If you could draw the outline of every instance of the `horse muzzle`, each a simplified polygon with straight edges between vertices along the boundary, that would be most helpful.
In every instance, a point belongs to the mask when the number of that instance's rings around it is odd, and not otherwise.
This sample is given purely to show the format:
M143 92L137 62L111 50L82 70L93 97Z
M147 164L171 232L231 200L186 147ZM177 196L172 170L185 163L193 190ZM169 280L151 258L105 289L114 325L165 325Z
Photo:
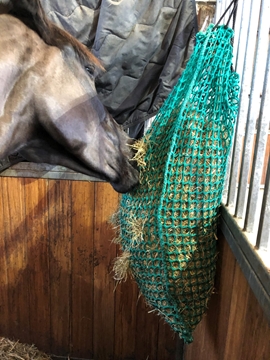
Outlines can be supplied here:
M126 170L121 174L121 178L117 181L111 181L110 183L114 189L116 191L120 193L125 193L129 192L135 188L138 185L139 181L139 171L136 169L129 163Z

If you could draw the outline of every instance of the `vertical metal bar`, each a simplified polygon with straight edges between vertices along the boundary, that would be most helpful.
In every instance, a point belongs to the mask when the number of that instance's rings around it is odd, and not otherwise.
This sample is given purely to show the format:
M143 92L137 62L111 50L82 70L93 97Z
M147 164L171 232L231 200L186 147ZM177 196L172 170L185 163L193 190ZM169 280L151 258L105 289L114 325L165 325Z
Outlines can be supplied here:
M244 69L243 81L247 86L246 91L247 93L243 95L244 97L248 96L250 79L252 78L252 82L250 94L249 106L247 110L247 118L246 127L240 173L238 193L236 203L236 208L235 215L240 218L242 218L244 214L245 203L246 205L248 178L250 167L256 122L259 112L261 85L263 83L267 54L268 32L269 31L268 18L266 23L264 18L267 14L260 13L261 1L257 0L258 1L253 1L251 10L252 18L250 22L248 38L248 43L246 53L246 59ZM256 43L258 24L259 26L259 37L256 50ZM253 66L254 52L256 55L253 72ZM265 37L262 33L262 30L266 32ZM246 118L246 114L243 111L242 115ZM264 4L267 2L263 0ZM263 44L260 43L264 40Z
M241 21L239 35L241 34L240 38L239 39L239 44L237 53L236 66L236 70L237 72L240 76L240 82L242 79L242 73L244 64L246 49L248 30L249 23L250 17L251 1L254 1L252 0L244 0L242 12L242 16Z
M224 0L223 3L224 3L223 12L224 13L227 9L229 1L230 0ZM228 12L224 17L222 21L223 26L225 23L226 25L228 14Z
M240 30L240 26L242 21L243 1L245 0L239 0L238 3L235 26L234 34L233 55L233 65L235 69L236 67L237 57L239 46ZM228 157L228 161L226 175L222 200L223 203L226 204L228 203L228 196L229 182L231 170L233 148L232 148ZM233 140L233 144L234 142L236 140Z
M269 257L270 251L270 241L268 240L267 253Z
M238 173L240 162L240 158L242 147L242 143L245 130L246 117L249 104L249 99L248 95L250 88L251 78L251 74L247 71L245 71L245 79L244 76L241 83L240 104L237 124L236 125L235 138L233 150L231 170L229 184L228 200L227 203L230 206L234 207L236 198L237 191ZM245 67L248 71L249 61L251 60L246 57L246 52L248 44L239 48L239 55L243 50L245 57L244 55L245 63ZM249 26L249 21L251 14L250 8L242 13L249 13L248 18L244 20L244 17L242 20L242 24L247 21L247 29ZM247 5L250 1L244 3L245 9ZM240 44L242 41L242 32L241 34ZM248 43L248 38L246 35L246 39Z
M241 23L243 6L243 1L245 0L239 0L238 3L236 15L235 27L234 31L234 35L233 54L233 65L235 69L236 67L236 61L239 43L240 33L240 27Z
M227 24L229 17L233 9L234 5L232 5L230 9L227 14L226 14L224 18L224 22L222 23ZM231 0L226 0L225 10L227 9L231 2ZM231 20L229 25L228 23L228 26L230 26L231 22Z
M221 16L223 15L226 10L227 6L227 1L229 0L223 0L222 5L222 11ZM225 23L226 14L225 17L222 19L221 24L222 25L226 24Z
M268 158L268 166L267 170L265 186L263 199L261 213L260 221L258 231L256 246L257 247L261 250L267 250L269 246L270 240L270 158Z
M233 26L233 16L235 15L231 16L230 20L228 24L228 27L232 28ZM231 9L230 13L228 15L228 19L230 15L234 8L234 5ZM226 23L227 25L227 20Z
M223 0L221 3L220 17L224 14L225 10L225 6L227 6L225 4L226 0ZM222 19L222 22L221 20L220 25L224 24L224 19Z
M217 0L216 3L216 7L214 21L215 25L217 23L221 15L221 6L222 0Z
M254 228L256 216L258 212L258 201L260 189L261 178L263 167L269 127L270 101L270 42L268 39L268 56L266 70L265 72L264 85L262 96L260 112L259 116L257 133L254 154L253 166L252 168L249 194L247 204L247 209L246 213L244 226L244 230L248 232L254 232Z

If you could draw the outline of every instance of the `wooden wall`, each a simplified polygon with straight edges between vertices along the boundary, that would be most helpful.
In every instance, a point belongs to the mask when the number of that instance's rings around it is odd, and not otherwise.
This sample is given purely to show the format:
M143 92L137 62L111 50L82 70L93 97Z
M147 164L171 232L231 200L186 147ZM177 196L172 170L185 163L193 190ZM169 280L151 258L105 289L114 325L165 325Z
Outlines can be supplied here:
M70 355L75 358L110 360L124 359L129 360L183 360L182 344L163 321L146 308L144 300L138 297L138 290L136 284L129 280L116 288L111 273L113 261L119 250L110 242L114 234L108 222L109 217L117 207L118 196L108 184L91 182L42 180L2 177L0 184L0 335L28 343L35 343L40 350L62 356ZM270 328L225 239L220 235L216 292L211 299L208 312L195 331L193 344L185 346L185 360L270 360Z
M235 258L222 234L220 234L218 243L219 247L219 255L216 282L216 291L210 300L209 309L207 313L194 332L194 343L185 346L184 360L270 360L270 326L266 319Z
M142 298L138 298L138 290L136 284L130 280L116 287L111 274L113 261L117 254L117 247L110 242L114 234L108 222L109 217L117 207L118 196L107 183L44 180L1 177L0 182L0 335L28 343L34 343L39 349L51 354L88 359L103 360L125 359L152 360L180 359L182 344L164 322L158 317L148 311Z

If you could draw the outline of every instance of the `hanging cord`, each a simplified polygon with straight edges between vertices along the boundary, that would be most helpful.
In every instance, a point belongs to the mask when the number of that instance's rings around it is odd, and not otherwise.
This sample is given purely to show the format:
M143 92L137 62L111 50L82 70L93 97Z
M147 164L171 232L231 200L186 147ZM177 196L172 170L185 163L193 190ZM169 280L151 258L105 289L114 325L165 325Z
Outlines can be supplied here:
M232 0L232 1L227 8L215 26L213 27L212 31L214 31L220 23L232 6L233 4L234 6L232 10L228 20L226 24L227 27L230 21L232 16L236 13L238 2L238 0ZM235 18L235 16L234 15L233 24L233 28L234 28Z
M232 27L234 31L235 25L236 15L238 3L238 0L236 0L234 6L234 7L231 13L227 22L226 26L228 26L233 15L233 23Z

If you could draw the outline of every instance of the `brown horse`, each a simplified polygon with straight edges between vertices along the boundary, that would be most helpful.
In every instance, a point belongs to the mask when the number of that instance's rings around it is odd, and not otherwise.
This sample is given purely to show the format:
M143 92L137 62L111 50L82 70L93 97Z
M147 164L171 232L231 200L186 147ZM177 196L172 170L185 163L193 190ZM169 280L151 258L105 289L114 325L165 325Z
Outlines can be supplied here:
M65 166L79 172L97 177L110 182L114 189L119 192L126 192L133 188L138 182L138 173L131 163L132 153L128 145L131 141L125 133L109 114L98 98L95 87L95 75L103 69L99 62L88 49L65 31L57 27L48 20L38 0L27 0L17 1L9 1L11 14L0 14L0 159L18 151L27 161L42 162Z

